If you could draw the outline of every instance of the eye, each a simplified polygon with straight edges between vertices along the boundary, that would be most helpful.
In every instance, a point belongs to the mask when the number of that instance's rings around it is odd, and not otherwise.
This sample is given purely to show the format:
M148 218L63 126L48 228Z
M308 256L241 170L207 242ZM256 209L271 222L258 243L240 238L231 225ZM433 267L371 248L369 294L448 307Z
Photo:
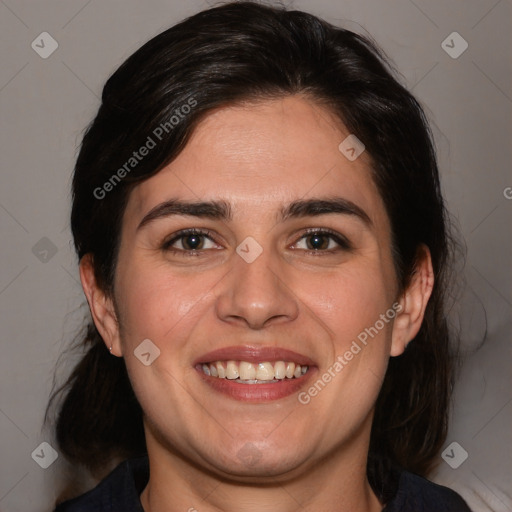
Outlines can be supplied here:
M305 233L293 247L298 249L305 250L311 253L320 252L324 252L331 253L340 250L349 250L352 248L348 240L343 236L336 232L324 229L310 229Z
M214 241L211 235L211 232L207 230L191 229L186 229L174 234L171 239L168 240L163 243L162 248L165 251L170 251L176 253L188 253L189 255L203 250L216 249L219 247Z

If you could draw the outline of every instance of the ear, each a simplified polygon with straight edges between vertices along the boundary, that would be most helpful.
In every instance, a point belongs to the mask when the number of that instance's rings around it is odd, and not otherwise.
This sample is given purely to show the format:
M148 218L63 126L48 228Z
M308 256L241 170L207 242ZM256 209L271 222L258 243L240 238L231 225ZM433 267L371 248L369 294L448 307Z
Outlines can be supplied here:
M93 259L91 254L87 254L81 259L79 268L81 283L88 302L92 317L97 329L106 345L113 355L122 356L122 351L119 332L119 326L112 299L98 286L94 271Z
M416 336L420 329L424 317L426 306L431 295L434 283L434 276L430 252L427 246L423 245L417 250L416 264L408 285L402 294L398 302L400 307L397 308L398 313L394 321L393 328L391 349L390 356L396 356L401 355L404 351L408 343Z

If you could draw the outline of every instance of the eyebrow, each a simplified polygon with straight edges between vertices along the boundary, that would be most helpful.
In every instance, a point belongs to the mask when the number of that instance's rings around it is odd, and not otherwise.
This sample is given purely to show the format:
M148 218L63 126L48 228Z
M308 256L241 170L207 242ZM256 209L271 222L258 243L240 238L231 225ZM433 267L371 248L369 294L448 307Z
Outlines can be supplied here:
M368 227L372 227L372 222L368 214L360 207L351 201L340 197L333 197L335 198L316 199L298 200L291 203L281 210L281 219L285 220L289 218L298 218L308 216L313 217L328 214L342 214L354 216L365 223Z
M190 216L215 220L232 221L232 210L230 204L224 200L214 201L186 201L175 199L171 199L157 205L149 211L138 225L137 230L157 219L173 216ZM292 202L280 209L280 220L283 221L292 218L313 217L328 214L342 214L356 217L369 227L373 226L372 221L366 212L360 207L351 201L340 197L313 199L301 199Z
M159 204L150 210L144 217L137 228L137 230L149 223L160 218L164 218L176 215L183 216L190 216L202 218L207 218L217 220L231 220L232 216L229 203L222 201L194 202L186 201L175 199L171 199Z

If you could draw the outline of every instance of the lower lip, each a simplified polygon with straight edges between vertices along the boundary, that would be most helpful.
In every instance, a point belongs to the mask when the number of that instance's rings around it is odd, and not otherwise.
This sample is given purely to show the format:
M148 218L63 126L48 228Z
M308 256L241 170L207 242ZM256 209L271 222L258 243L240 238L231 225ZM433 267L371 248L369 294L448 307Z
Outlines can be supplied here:
M208 376L203 372L201 368L196 368L201 378L213 389L236 400L249 402L262 403L281 399L296 393L302 388L306 386L312 375L315 371L315 368L309 367L307 373L300 377L290 379L286 378L278 381L266 384L242 384L229 379Z

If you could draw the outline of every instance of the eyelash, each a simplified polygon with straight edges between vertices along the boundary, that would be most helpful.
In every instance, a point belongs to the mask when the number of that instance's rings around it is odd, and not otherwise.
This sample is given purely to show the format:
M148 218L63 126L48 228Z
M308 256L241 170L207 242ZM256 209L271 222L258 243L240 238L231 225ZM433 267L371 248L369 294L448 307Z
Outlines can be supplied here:
M353 249L352 245L345 237L334 231L324 228L307 228L302 234L295 244L299 241L313 235L327 236L336 242L340 246L334 249L318 250L303 250L306 254L310 254L316 256L329 255L341 250L349 251ZM204 251L210 249L199 249L193 250L173 249L172 245L179 240L187 236L194 235L204 236L215 243L214 235L212 231L205 229L189 228L180 231L174 234L171 239L163 242L161 249L166 252L171 252L186 257L197 257Z
M333 249L317 250L304 250L306 254L310 254L315 256L319 256L332 254L341 250L349 251L352 250L352 246L348 240L342 235L336 232L326 228L307 228L302 234L298 240L294 245L299 241L313 235L327 236L332 240L337 243L339 247Z
M174 234L170 240L165 241L162 245L162 250L166 252L170 252L184 256L191 256L196 257L201 254L201 249L197 250L191 250L173 249L172 246L175 242L187 236L194 235L198 235L208 237L211 241L215 242L212 231L193 228L187 229L181 230Z

